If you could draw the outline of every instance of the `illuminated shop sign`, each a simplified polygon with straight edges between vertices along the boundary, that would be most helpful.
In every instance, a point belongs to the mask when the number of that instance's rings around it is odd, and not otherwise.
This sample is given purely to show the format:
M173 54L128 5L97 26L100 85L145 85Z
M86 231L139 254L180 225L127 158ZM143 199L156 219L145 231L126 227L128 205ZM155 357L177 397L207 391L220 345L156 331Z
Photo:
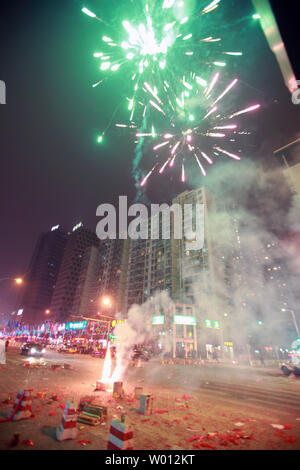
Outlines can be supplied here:
M159 315L157 316L152 316L152 323L153 325L157 325L164 324L165 322L165 316L163 315Z
M173 322L174 324L185 325L196 325L197 323L196 318L195 316L181 315L174 315L173 318Z
M213 321L209 319L205 319L204 322L205 327L209 328L220 329L220 322L218 321Z
M66 330L75 329L85 329L87 326L87 321L83 321L79 322L70 322L66 324Z

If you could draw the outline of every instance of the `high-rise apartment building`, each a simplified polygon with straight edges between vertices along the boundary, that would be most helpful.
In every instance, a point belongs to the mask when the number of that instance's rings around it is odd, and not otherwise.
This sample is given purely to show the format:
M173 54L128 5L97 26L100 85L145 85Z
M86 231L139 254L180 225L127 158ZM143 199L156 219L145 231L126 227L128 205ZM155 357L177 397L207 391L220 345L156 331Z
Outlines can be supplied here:
M198 340L205 344L220 344L222 340L222 322L221 317L227 298L220 289L220 283L224 283L225 271L224 261L214 231L213 223L215 214L214 198L203 187L196 190L182 193L173 199L172 203L176 209L170 211L169 226L166 219L161 215L156 224L153 219L158 215L148 218L148 239L131 240L129 256L126 296L126 306L128 310L133 303L141 304L150 298L154 298L155 294L162 291L168 291L171 300L180 304L193 306L197 320ZM182 234L195 232L196 210L189 214L190 219L182 217L181 221L174 216L179 205L184 216L184 204L191 204L195 210L196 204L203 205L204 211L204 227L201 219L201 227L196 227L204 232L204 245L193 250L187 249L185 236L181 239L174 239L174 224L179 221L182 225ZM152 232L152 238L150 237L151 229L154 225ZM170 237L167 236L170 228Z
M100 249L96 246L88 246L84 252L81 265L72 308L72 315L77 316L87 316L95 318L97 308L95 296L95 288L98 277L101 260L100 255Z
M157 293L161 291L168 291L171 295L172 276L171 239L162 239L162 219L158 215L148 218L148 227L149 239L145 239L131 240L129 251L126 297L125 302L127 311L133 303L140 304L152 297ZM150 236L152 225L153 240Z
M95 290L95 297L94 301L97 311L103 314L115 316L117 314L124 315L124 299L127 275L128 261L128 253L130 241L129 239L124 240L120 239L108 239L101 241L99 250L100 254L100 259L99 268ZM102 301L107 298L107 305Z
M83 277L79 279L84 265L82 261L87 260L86 250L92 246L99 247L99 240L94 232L84 228L81 223L75 226L69 236L64 255L61 265L54 293L50 307L51 318L63 322L69 318L73 313L73 308L80 309L80 302L77 291L79 280L83 281ZM90 278L90 273L88 269L86 272ZM83 288L84 295L86 296L86 292ZM94 251L90 256L94 257Z
M25 289L23 297L18 310L19 312L23 311L19 318L28 323L37 323L44 320L45 316L45 310L49 309L50 304L52 299L67 240L67 236L65 232L60 229L59 226L55 226L49 232L41 234L38 240L29 266L28 273L24 279L24 283Z

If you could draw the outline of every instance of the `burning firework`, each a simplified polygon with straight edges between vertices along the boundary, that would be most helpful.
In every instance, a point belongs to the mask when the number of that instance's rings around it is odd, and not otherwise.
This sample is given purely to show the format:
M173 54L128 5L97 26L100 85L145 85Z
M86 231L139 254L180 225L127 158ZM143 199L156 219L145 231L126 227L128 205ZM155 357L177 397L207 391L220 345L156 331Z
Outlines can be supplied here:
M108 342L105 358L103 366L102 375L101 379L97 382L97 388L98 390L107 391L112 391L112 386L113 384L116 380L116 372L115 370L113 375L112 372L112 361L110 347L110 342Z
M207 176L205 166L214 164L215 157L229 157L235 160L240 160L240 155L232 152L231 148L235 142L239 142L239 136L248 133L237 120L231 121L235 118L260 108L260 103L240 109L234 110L230 109L230 104L225 98L238 84L237 77L224 87L220 79L220 72L212 74L211 79L207 82L194 74L187 80L182 81L186 88L176 100L176 106L169 102L165 106L160 99L160 107L154 106L163 116L167 124L163 124L165 131L157 134L152 125L151 133L135 134L137 138L151 137L160 139L152 148L153 152L167 151L167 155L161 164L156 163L141 181L139 186L144 186L156 168L159 174L163 173L168 166L172 168L178 160L180 160L181 172L181 181L185 183L185 161L192 158L197 164L203 176Z
M218 31L219 22L210 19L215 15L208 15L219 7L221 0L215 0L207 3L203 1L200 9L190 11L190 3L183 0L162 0L147 2L141 0L137 2L131 2L126 7L127 19L120 20L115 32L111 34L112 27L87 8L83 8L82 12L107 26L107 33L102 36L103 46L99 52L95 52L94 57L100 61L99 69L104 76L92 86L96 87L112 74L122 69L122 79L128 83L128 109L130 113L130 121L144 117L148 103L143 95L150 92L155 100L149 103L161 112L159 95L165 100L173 101L180 91L184 82L182 75L182 69L187 73L193 72L196 64L206 68L214 65L218 67L227 66L224 57L242 55L242 52L222 51L221 40L212 30Z

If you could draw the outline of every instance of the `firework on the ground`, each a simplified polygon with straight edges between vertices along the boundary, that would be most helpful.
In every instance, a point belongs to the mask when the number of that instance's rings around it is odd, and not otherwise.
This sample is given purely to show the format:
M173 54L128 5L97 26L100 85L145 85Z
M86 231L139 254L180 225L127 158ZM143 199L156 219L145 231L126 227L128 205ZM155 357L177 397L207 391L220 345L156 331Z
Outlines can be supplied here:
M184 84L183 69L186 74L195 72L194 68L222 67L226 66L226 59L231 55L242 55L241 51L227 51L222 48L221 39L218 35L218 22L214 22L212 13L219 7L221 0L203 0L194 4L198 6L189 12L190 2L179 0L159 0L155 1L137 0L126 5L126 15L120 19L119 24L108 25L105 21L86 8L81 9L85 14L101 22L102 46L99 51L94 53L94 57L99 61L101 77L93 86L99 85L107 78L119 71L121 79L127 82L129 122L135 121L139 128L146 111L147 103L145 99L145 93L150 92L154 99L150 105L160 108L160 100L169 101L172 107ZM98 141L102 142L102 135Z
M240 136L248 133L245 122L241 123L238 118L259 108L261 104L249 103L242 103L236 104L236 99L232 100L232 96L239 81L235 78L228 82L223 81L219 72L214 72L208 83L194 74L185 83L187 89L177 98L175 107L169 102L165 105L158 96L156 101L150 100L148 105L163 116L159 128L165 130L157 132L153 124L149 132L135 134L137 138L150 139L154 144L152 148L157 161L139 184L143 187L151 175L157 171L160 175L168 168L177 165L180 169L181 181L185 183L185 163L192 159L196 162L203 176L206 176L206 167L213 164L216 159L222 157L240 160L240 150L236 152L232 151L233 146L240 146Z

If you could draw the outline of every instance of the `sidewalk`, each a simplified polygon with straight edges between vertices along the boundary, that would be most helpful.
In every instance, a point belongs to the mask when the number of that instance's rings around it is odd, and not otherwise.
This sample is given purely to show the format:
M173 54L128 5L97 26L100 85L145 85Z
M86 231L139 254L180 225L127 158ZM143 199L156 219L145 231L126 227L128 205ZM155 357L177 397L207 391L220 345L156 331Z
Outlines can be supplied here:
M278 370L278 375L282 375L280 368L281 361L266 361L265 365L262 365L254 360L252 365L246 364L235 364L229 361L224 361L220 360L216 362L205 360L184 359L176 358L175 359L171 358L166 359L156 358L152 358L151 363L159 364L172 365L194 365L201 366L220 366L237 369L246 369L262 371L273 373Z

